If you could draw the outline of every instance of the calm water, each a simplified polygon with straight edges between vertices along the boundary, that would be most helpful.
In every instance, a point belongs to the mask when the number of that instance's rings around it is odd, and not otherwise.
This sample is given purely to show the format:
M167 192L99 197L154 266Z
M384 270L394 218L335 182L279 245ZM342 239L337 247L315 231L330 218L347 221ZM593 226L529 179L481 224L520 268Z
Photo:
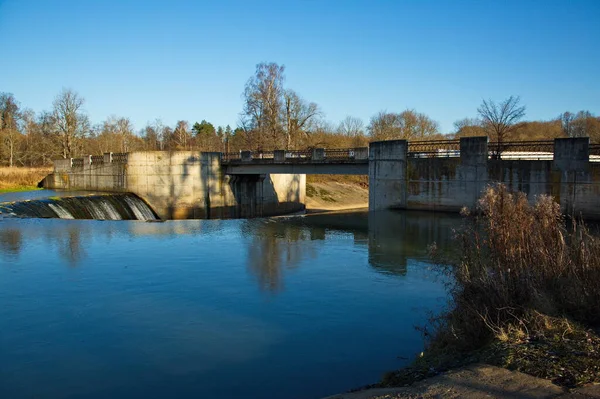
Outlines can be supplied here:
M154 398L177 397L218 398L318 398L377 381L384 372L401 366L422 349L422 339L413 326L423 324L428 312L444 306L444 288L427 263L426 246L434 241L447 246L458 218L440 214L383 212L372 214L360 213L249 220L174 221L162 223L24 219L0 219L0 398Z

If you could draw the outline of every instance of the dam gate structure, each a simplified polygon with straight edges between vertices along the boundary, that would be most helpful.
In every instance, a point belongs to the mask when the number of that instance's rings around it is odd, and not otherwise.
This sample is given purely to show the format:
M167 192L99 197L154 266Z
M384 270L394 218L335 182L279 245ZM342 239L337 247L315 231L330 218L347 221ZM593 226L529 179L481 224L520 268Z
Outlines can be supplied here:
M369 210L397 209L459 212L464 207L474 207L484 188L495 182L504 183L509 189L524 191L532 202L540 194L551 195L561 206L562 212L600 220L600 145L590 144L588 138L564 138L545 141L490 143L487 137L467 137L456 140L411 141L399 140L372 142L368 148L255 151L230 153L183 151L144 151L118 154L108 153L104 155L54 161L54 172L45 178L41 185L53 189L133 193L148 203L161 219L243 218L280 215L305 209L306 174L341 174L369 175Z

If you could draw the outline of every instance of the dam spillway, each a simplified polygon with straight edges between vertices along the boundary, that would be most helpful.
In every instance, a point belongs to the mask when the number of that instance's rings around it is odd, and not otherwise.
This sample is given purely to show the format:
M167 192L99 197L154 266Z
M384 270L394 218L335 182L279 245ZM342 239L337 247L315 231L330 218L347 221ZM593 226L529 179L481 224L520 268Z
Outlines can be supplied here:
M111 220L138 220L145 221L158 219L155 213L142 199L132 193L116 193L112 194L101 194L67 197L54 197L30 200L0 203L0 214L12 217L78 219Z

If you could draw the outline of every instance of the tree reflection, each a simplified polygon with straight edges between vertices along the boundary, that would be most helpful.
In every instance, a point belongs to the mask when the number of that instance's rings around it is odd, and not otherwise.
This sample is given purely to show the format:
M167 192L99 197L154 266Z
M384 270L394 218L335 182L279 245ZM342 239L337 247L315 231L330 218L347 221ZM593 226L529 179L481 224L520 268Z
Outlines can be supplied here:
M283 286L283 269L294 269L305 257L315 257L315 249L309 244L312 238L312 230L306 228L293 223L282 221L266 221L258 223L255 221L245 224L244 229L252 235L252 243L248 248L248 266L251 273L257 278L260 289L272 292L282 291Z
M22 246L23 242L22 231L15 229L2 229L0 232L0 251L7 256L12 257L16 257L20 253Z
M59 255L68 262L70 266L75 267L80 263L80 261L86 257L85 245L82 241L82 232L79 226L70 226L62 235L59 239L61 243L59 246Z

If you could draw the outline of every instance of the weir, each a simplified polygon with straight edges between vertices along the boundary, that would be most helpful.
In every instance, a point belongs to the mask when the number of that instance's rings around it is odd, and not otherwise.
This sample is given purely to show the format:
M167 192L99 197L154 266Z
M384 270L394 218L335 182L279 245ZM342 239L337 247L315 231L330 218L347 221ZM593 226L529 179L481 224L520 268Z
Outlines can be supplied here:
M56 197L7 203L0 203L0 214L11 216L45 218L79 219L114 220L141 220L145 221L156 220L157 217L152 210L145 202L135 195L127 194L118 194L96 195L69 197Z
M51 189L82 190L134 193L148 203L161 219L212 218L244 218L277 215L304 210L307 174L369 174L369 210L398 209L458 212L464 207L474 207L483 190L491 183L502 182L510 189L524 191L532 202L540 194L551 195L561 205L562 212L600 220L600 145L589 145L589 138L570 138L534 142L488 143L488 137L469 137L458 140L416 141L396 140L371 143L369 148L338 149L315 149L304 151L279 150L255 152L247 151L231 154L186 151L166 152L135 152L124 154L108 154L55 161L53 173L43 180L43 186Z

